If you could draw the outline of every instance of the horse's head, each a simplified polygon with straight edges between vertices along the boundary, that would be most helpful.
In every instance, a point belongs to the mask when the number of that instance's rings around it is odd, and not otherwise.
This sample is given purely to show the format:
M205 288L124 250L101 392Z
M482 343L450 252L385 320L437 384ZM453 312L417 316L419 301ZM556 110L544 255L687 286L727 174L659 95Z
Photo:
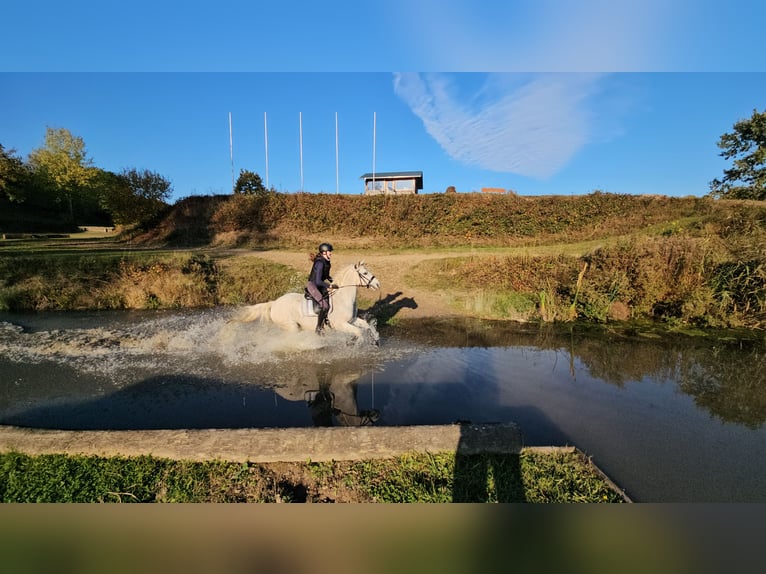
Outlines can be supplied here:
M360 261L353 266L359 278L360 286L371 288L376 290L380 288L380 282L366 267L364 261Z

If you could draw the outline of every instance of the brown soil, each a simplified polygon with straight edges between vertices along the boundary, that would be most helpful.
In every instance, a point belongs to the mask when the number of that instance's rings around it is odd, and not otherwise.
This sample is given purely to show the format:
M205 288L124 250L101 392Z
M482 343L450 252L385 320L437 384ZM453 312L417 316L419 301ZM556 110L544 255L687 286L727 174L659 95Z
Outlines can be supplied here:
M416 275L419 264L426 260L465 256L466 252L415 252L383 253L366 250L336 250L333 254L333 269L339 269L349 264L364 260L369 270L380 280L381 288L378 293L368 292L364 289L359 289L360 308L374 305L376 301L385 300L398 308L397 317L403 319L444 316L455 313L449 305L450 294L444 291L420 289L407 279L407 275ZM258 251L255 256L309 273L310 265L307 251Z

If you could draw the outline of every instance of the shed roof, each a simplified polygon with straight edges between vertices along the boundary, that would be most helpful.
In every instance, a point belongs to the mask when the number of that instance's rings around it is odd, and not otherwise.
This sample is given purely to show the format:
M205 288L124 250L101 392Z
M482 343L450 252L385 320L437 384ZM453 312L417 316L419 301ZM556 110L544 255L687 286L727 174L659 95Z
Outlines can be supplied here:
M422 180L423 176L423 171L403 171L401 172L385 172L367 173L360 176L360 179L378 179L387 179L410 178L417 178Z

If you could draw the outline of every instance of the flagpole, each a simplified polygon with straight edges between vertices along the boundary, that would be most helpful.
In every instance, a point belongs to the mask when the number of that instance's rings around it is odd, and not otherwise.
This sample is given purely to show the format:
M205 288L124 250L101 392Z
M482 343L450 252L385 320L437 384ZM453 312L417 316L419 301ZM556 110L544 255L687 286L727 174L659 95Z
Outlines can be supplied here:
M264 130L265 148L266 174L266 185L267 191L269 188L269 177L268 154L268 142L267 119L267 115L264 111Z
M229 111L229 115L230 147L231 172L232 184L232 193L235 189L234 174L233 151L232 123L232 115Z
M338 112L335 112L335 144L336 166L336 194L340 193L339 192L339 179L338 156Z
M300 156L300 191L303 192L304 183L303 176L303 164L302 141L302 112L299 112L299 134Z

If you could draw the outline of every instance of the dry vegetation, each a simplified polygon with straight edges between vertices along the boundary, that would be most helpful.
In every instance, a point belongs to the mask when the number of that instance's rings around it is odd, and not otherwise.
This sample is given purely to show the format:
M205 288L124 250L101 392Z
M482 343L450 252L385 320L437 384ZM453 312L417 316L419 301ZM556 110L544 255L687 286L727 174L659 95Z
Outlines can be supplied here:
M517 320L605 322L652 318L674 326L765 328L766 324L766 206L761 202L718 201L707 198L619 195L596 192L582 197L522 197L515 195L441 194L394 197L311 194L272 194L264 196L195 196L180 201L164 218L151 227L122 234L123 249L107 253L73 252L51 258L31 245L0 249L0 308L24 309L189 307L260 302L301 287L306 271L305 255L297 259L261 258L263 250L307 254L320 241L331 240L339 253L366 252L398 261L386 270L395 276L394 289L438 296L448 313ZM378 304L379 319L387 321L392 313Z

